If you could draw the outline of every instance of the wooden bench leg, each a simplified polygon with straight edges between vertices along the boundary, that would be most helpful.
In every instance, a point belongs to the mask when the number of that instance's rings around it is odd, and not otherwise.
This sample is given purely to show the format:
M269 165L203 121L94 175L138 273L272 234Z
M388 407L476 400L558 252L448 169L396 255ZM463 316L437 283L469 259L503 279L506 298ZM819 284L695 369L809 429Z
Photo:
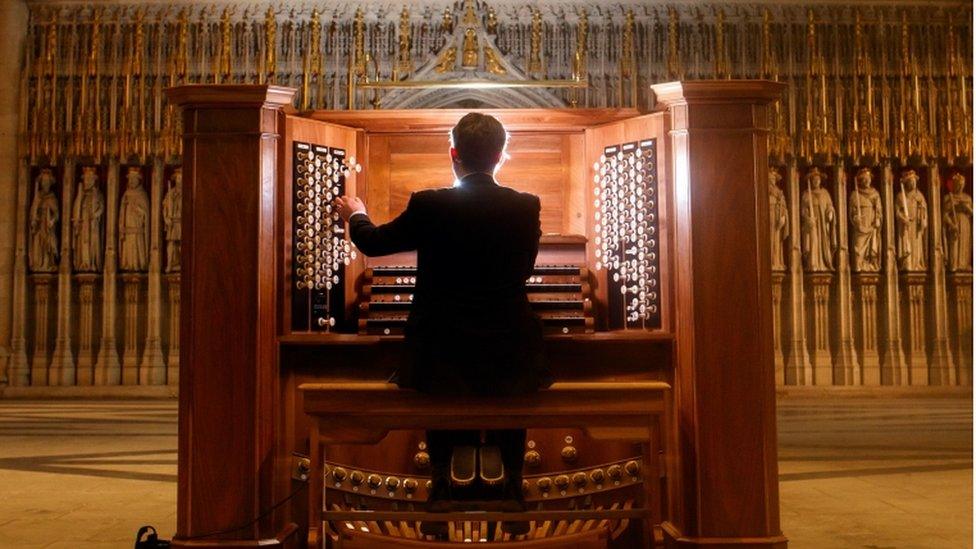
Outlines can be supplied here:
M652 417L649 435L649 439L642 445L642 473L644 497L643 506L650 511L650 515L643 522L643 531L644 546L648 548L655 548L654 526L661 522L660 489L660 478L658 450L660 446L658 440L660 432L656 419Z
M316 418L312 423L309 436L309 446L310 464L308 514L309 542L309 548L324 549L326 542L325 535L322 523L322 513L324 498L324 491L323 464L324 458L322 445L320 439L319 422Z

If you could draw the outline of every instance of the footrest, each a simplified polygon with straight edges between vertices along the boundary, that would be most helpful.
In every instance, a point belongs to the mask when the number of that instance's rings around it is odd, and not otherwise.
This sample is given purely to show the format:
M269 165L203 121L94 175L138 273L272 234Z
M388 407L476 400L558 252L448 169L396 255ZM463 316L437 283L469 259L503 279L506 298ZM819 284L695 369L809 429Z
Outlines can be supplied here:
M464 512L433 513L418 511L372 511L368 510L348 511L324 511L322 515L323 521L404 521L408 522L421 521L539 521L609 519L646 519L652 517L651 509L633 508L631 509L526 511L517 513L507 512L486 512L480 511Z

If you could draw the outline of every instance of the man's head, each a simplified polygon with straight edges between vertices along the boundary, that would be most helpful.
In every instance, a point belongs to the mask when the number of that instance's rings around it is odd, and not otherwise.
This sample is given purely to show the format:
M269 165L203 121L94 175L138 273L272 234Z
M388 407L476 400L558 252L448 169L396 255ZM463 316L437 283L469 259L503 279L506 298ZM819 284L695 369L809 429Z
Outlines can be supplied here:
M455 174L459 178L469 173L475 172L494 173L500 165L503 160L508 139L508 133L499 121L492 116L478 113L469 113L460 119L451 132L451 145L450 153Z

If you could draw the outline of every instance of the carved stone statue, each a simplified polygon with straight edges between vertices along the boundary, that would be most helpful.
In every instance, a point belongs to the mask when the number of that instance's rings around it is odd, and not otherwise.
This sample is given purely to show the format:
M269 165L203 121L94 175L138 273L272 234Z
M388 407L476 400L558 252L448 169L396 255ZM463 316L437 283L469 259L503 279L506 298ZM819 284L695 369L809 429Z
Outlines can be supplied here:
M87 166L82 169L82 181L72 208L73 265L75 270L79 272L96 272L102 269L102 225L105 208L104 198L98 186L98 175L94 167Z
M771 255L771 266L774 271L786 269L783 254L783 243L789 235L789 215L784 192L779 188L778 183L781 179L781 175L777 169L770 167L768 174L770 215Z
M497 75L503 75L508 72L502 64L499 56L493 48L487 46L484 50L485 58L485 68L489 73Z
M149 222L149 200L146 192L142 186L142 175L138 167L130 167L127 173L127 188L122 197L119 213L119 266L121 271L144 271L148 268Z
M851 192L848 204L850 219L852 250L852 269L856 272L876 272L880 271L881 261L880 251L881 245L881 229L883 218L882 200L879 192L872 187L872 172L867 168L861 168L857 173L855 178L856 188Z
M835 211L831 196L821 185L824 174L816 166L805 175L806 187L801 196L801 247L804 266L807 271L813 272L834 271L833 255L838 243Z
M921 192L917 189L918 177L914 170L909 169L902 173L899 183L900 189L895 198L896 221L898 226L897 256L900 269L907 271L925 271L927 264L927 203Z
M467 28L465 32L463 43L462 67L467 68L475 68L478 64L478 45L475 30L472 28Z
M30 245L28 255L30 269L35 272L53 272L57 270L59 253L58 238L56 228L60 213L57 196L50 190L55 182L53 172L47 168L43 168L36 179L33 199L31 204L29 220L30 226Z
M956 171L951 177L948 191L943 198L943 223L945 228L944 235L946 252L947 268L950 272L967 271L972 271L973 201L972 197L964 192L966 181L964 176Z
M443 73L453 71L455 68L457 54L457 50L456 46L451 46L445 50L438 59L435 69L436 73Z
M178 167L173 173L171 178L172 184L163 199L162 210L167 248L166 272L175 272L180 270L181 222L182 196L182 171Z

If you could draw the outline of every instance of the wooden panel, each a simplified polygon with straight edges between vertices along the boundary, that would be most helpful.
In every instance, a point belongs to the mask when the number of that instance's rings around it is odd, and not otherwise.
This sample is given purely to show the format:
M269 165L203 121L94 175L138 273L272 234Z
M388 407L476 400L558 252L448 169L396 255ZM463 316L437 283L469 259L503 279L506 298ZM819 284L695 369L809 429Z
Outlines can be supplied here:
M194 86L170 91L170 100L184 107L184 152L183 255L181 284L180 415L178 462L177 540L212 532L229 530L211 541L271 538L288 526L284 521L268 519L250 525L250 521L275 503L275 487L272 469L275 460L278 381L276 334L276 285L278 281L277 183L280 102L288 102L293 91L278 87ZM204 129L197 125L199 120L207 121Z
M381 115L376 111L361 110L341 111L313 111L302 115L315 119L364 129L371 133L394 133L417 132L446 134L462 116L470 112L478 112L496 116L509 131L576 132L592 126L641 115L637 109L431 109L427 110L383 110Z
M292 200L293 194L293 143L296 141L345 149L347 153L347 158L359 158L363 131L335 124L289 115L283 117L284 131L279 150L278 193L280 206L282 229L282 244L279 249L283 280L279 287L280 324L279 333L283 334L291 331L291 292L294 286L292 262L293 208ZM355 283L364 266L363 258L358 258L349 265L345 279L346 305L347 318L354 308ZM366 187L364 173L352 171L345 181L347 193L353 195L360 195L360 190Z
M369 153L367 170L368 188L365 198L370 215L376 223L388 222L405 209L411 193L420 190L450 186L454 178L448 153L449 143L445 133L416 133L412 134L367 134ZM582 134L558 132L513 132L508 148L509 158L496 175L500 184L538 195L542 204L541 220L543 233L572 233L572 227L578 227L583 213L566 207L574 190L579 187L579 169L582 160L572 152L581 148Z
M659 229L661 292L661 331L673 331L673 307L671 279L672 233L673 216L671 212L670 187L670 178L667 168L670 145L666 136L666 113L655 113L595 127L586 131L584 173L586 174L584 195L587 199L584 204L585 234L588 241L587 264L591 271L602 275L604 271L597 271L594 244L594 206L592 198L595 185L594 178L599 172L593 167L603 153L605 147L652 138L657 140L657 173ZM606 312L608 291L604 276L597 276L592 282L597 311ZM606 329L606 319L598 316L598 328Z
M671 131L675 245L681 253L675 256L676 338L676 383L678 470L671 476L672 520L664 525L667 547L699 547L705 545L732 545L756 547L786 547L779 523L776 450L768 212L768 195L765 190L767 104L781 93L782 83L721 81L657 85L654 92L669 106L673 126Z

